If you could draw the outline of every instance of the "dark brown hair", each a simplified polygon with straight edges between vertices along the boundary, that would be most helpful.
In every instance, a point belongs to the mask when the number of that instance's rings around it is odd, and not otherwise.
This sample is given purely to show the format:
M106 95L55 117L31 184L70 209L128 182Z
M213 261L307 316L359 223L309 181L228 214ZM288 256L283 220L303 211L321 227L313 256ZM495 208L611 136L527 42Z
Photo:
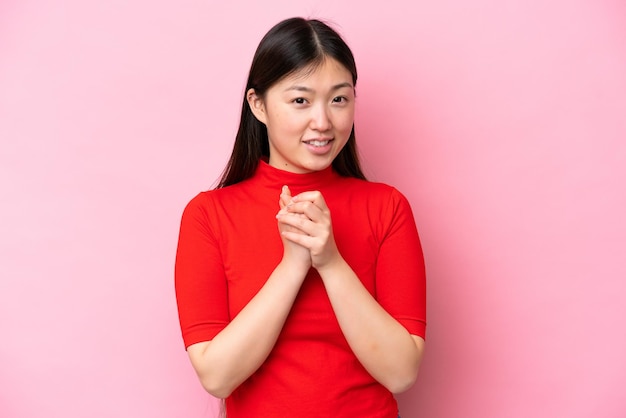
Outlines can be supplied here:
M357 72L354 58L350 49L338 33L323 22L314 19L290 18L275 25L262 39L255 53L250 69L245 92L252 88L259 97L263 97L268 89L283 78L303 68L322 64L325 58L330 57L342 64L351 73L354 86L356 86ZM240 123L231 156L218 184L217 189L243 181L253 175L262 157L269 157L269 146L266 126L255 118L244 94ZM365 179L359 163L354 130L354 125L347 143L333 161L332 166L342 176Z

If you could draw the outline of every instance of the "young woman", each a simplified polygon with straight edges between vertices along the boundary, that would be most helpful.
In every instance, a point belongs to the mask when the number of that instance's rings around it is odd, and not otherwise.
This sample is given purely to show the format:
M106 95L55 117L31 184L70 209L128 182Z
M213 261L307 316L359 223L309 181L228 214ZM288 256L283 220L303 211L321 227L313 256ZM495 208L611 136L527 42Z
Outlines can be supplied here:
M415 381L424 350L425 320L425 284L422 251L410 207L404 196L390 186L366 181L358 162L354 130L356 68L351 50L334 30L320 21L295 18L280 22L264 36L255 54L249 74L234 150L217 188L194 197L185 209L182 219L176 262L176 293L183 338L192 364L207 392L225 401L228 418L316 417L353 418L397 418L398 410L393 394L408 389Z

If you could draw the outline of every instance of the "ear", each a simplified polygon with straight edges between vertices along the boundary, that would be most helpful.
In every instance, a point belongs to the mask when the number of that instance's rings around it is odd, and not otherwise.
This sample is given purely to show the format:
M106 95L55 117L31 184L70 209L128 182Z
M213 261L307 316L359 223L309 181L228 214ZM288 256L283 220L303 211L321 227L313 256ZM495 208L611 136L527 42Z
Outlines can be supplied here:
M254 89L249 89L246 93L246 99L251 110L253 114L261 123L266 124L267 117L266 114L266 110L263 99L257 95Z

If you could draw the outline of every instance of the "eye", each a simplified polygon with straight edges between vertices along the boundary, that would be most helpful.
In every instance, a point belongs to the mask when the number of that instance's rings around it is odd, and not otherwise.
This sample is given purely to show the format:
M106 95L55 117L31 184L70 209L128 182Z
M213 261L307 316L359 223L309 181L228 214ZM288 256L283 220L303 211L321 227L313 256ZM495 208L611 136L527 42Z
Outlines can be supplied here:
M348 101L347 97L343 96L338 96L334 98L333 98L332 102L335 103L344 103Z
M301 105L306 103L306 99L301 97L299 97L292 100L293 103Z

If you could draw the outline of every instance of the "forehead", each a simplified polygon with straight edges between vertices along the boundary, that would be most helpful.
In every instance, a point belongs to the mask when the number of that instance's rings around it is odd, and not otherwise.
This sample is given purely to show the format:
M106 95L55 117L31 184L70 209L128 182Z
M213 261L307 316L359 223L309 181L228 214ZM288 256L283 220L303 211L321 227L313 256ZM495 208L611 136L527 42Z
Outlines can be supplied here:
M352 75L346 67L338 61L327 56L322 62L311 64L299 69L283 78L279 83L288 83L303 82L313 80L328 80L334 82L337 80L352 82Z

